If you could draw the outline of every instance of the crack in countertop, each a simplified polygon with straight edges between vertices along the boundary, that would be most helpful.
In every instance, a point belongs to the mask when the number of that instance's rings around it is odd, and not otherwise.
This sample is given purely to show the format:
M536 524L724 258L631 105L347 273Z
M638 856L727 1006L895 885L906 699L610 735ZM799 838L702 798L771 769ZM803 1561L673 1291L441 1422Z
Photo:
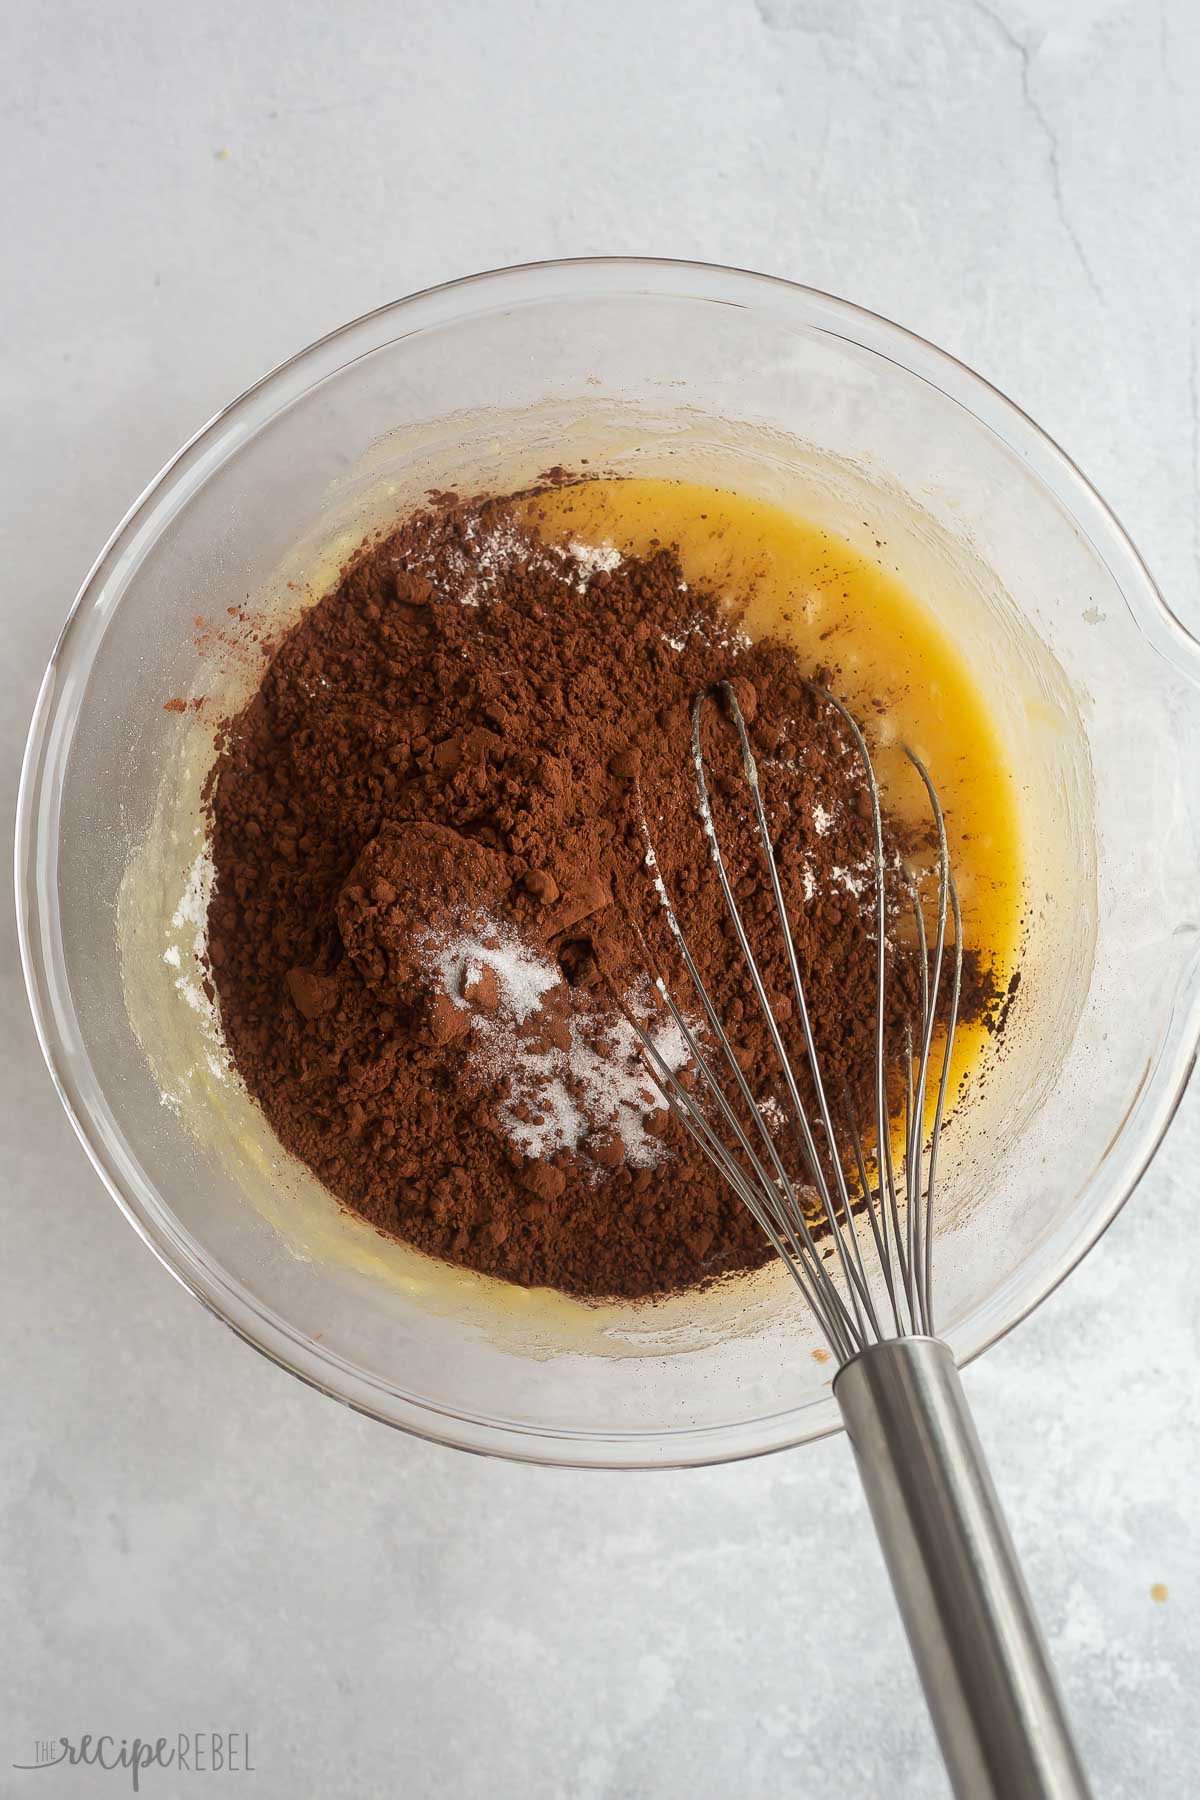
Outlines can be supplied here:
M1104 295L1083 245L1066 207L1063 186L1058 135L1045 109L1034 94L1031 79L1032 52L1028 44L1016 34L1003 16L984 0L972 0L973 7L994 29L1018 57L1021 91L1024 105L1043 135L1046 145L1052 192L1059 219L1094 297L1104 305Z

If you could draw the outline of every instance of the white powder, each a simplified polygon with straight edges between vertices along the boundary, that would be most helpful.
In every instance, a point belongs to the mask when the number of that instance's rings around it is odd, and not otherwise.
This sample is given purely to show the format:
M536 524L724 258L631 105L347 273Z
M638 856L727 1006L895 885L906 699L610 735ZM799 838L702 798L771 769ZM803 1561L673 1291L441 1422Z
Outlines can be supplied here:
M207 916L215 873L210 850L207 843L196 858L189 873L185 889L171 920L172 927L179 932L189 925L194 928L193 948L197 956L203 955L206 944Z
M499 578L522 559L529 567L553 574L566 583L574 582L578 592L585 592L591 577L598 572L613 572L622 561L622 553L612 545L591 545L573 539L567 545L531 546L526 536L508 519L484 529L477 518L469 521L464 532L471 552L442 552L456 583L467 582L459 598L461 604L475 608L494 599ZM430 562L423 572L434 573Z
M641 822L646 848L643 867L651 874L657 897L663 906L670 909L670 901L668 893L659 871L658 859L649 836L648 827L643 815Z
M475 562L476 575L486 598L494 593L497 577L504 573L526 554L526 540L510 523L504 523L494 528L482 538Z
M465 552L456 548L443 549L440 556L443 571L447 571L458 592L457 597L460 604L474 609L494 599L499 578L527 553L527 541L511 522L507 521L480 531L480 520L473 518L467 522L464 536L471 549ZM434 556L430 554L417 559L413 566L416 572L435 580L439 572Z
M211 1006L199 984L188 976L184 975L179 977L174 985L191 1009L202 1015L211 1014Z
M621 564L622 553L612 545L593 546L573 539L567 546L567 550L580 566L582 576L588 576L600 572L611 573Z
M690 639L695 638L702 647L738 651L748 649L753 641L744 630L734 627L723 618L711 619L696 615L685 622L681 635L675 636L660 632L660 640L676 652L682 651ZM687 583L679 582L677 590L681 594L688 592Z
M499 1012L516 1024L524 1023L539 1005L544 995L562 981L558 967L547 963L517 937L498 928L485 939L463 935L437 947L432 963L444 991L460 1009L468 1009L470 1004L464 997L465 990L477 983L486 967L495 973L500 996Z
M197 856L188 874L184 890L171 918L171 930L180 935L181 941L168 942L162 954L163 961L175 974L173 986L183 1001L198 1017L210 1047L204 1053L209 1071L219 1080L227 1080L228 1064L221 1034L217 1008L204 989L202 960L207 947L207 916L215 876L210 847L206 844Z
M645 1116L662 1110L664 1103L645 1063L639 1038L630 1022L617 1012L596 1030L592 1019L572 1021L572 1047L568 1058L571 1078L582 1090L584 1116L593 1129L610 1130L622 1139L627 1163L638 1167L654 1165L663 1153L660 1141L645 1131ZM666 1020L649 1033L654 1050L671 1074L678 1073L689 1060L685 1040L673 1020Z
M616 1134L631 1167L651 1166L664 1155L660 1139L645 1129L646 1118L665 1106L650 1074L636 1030L619 1010L577 1007L557 965L500 925L488 925L479 933L440 939L431 933L425 941L427 967L456 1006L471 1013L469 1055L478 1076L508 1085L499 1116L509 1137L529 1158L544 1159L562 1150L587 1152L587 1139ZM686 1043L674 1020L657 1021L649 1036L665 1068L676 1074L689 1061ZM549 995L564 1015L566 1047L547 1046L544 1035L533 1039L520 1028L532 1021ZM487 968L495 974L499 1001L494 1012L485 1011L465 997ZM647 995L634 994L628 1003L643 1012Z
M489 525L476 516L469 518L464 528L463 545L443 545L439 551L419 555L407 566L436 583L449 581L459 604L474 608L494 601L500 577L518 562L554 577L584 594L593 575L614 572L620 565L624 554L611 543L591 544L573 538L565 544L534 544L509 518ZM719 629L712 641L724 645L749 645L748 636ZM672 643L672 648L682 649L685 639ZM680 582L678 592L687 593L687 584Z
M814 828L819 836L826 836L833 825L833 814L818 803L813 806L812 817Z
M586 593L591 577L598 573L615 571L622 559L622 553L612 545L591 545L579 540L571 540L565 544L554 544L547 546L548 555L558 559L559 567L558 572L563 580L573 584L577 592Z
M788 1122L788 1114L775 1096L768 1095L757 1103L758 1110L771 1133L778 1133Z

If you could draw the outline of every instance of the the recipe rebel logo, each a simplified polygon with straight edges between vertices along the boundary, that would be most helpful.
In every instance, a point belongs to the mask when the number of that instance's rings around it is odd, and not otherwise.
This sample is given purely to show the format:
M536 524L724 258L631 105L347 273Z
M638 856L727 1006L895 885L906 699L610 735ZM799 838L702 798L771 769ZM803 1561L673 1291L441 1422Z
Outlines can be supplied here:
M180 1733L148 1739L88 1733L72 1738L65 1736L36 1740L32 1761L13 1761L14 1770L34 1771L63 1766L126 1773L133 1794L141 1791L141 1777L148 1771L157 1769L202 1775L210 1773L255 1773L248 1732L207 1732Z

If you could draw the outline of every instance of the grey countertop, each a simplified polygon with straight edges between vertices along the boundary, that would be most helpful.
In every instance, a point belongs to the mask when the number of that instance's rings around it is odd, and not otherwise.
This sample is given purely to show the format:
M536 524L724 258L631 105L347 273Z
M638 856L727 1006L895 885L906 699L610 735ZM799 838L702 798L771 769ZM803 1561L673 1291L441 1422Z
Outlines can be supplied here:
M407 0L345 4L54 0L12 10L4 69L3 487L4 807L11 816L21 744L42 667L78 583L118 515L184 437L266 367L345 318L428 282L529 257L638 250L760 267L850 296L940 342L1006 389L1076 456L1134 533L1176 610L1200 620L1200 211L1200 12L1190 0L607 0ZM19 1773L41 1737L224 1730L249 1733L253 1773L144 1775L147 1795L562 1797L772 1795L930 1800L945 1784L843 1439L741 1467L649 1477L546 1472L471 1459L396 1436L321 1399L247 1351L166 1277L106 1197L61 1115L28 1024L6 896L2 1097L4 1438L0 1469L0 1793L44 1797L128 1792L128 1775L66 1768ZM966 1377L1101 1796L1194 1792L1200 1747L1194 1680L1200 1642L1197 1169L1200 1092L1192 1092L1136 1200L1068 1284Z

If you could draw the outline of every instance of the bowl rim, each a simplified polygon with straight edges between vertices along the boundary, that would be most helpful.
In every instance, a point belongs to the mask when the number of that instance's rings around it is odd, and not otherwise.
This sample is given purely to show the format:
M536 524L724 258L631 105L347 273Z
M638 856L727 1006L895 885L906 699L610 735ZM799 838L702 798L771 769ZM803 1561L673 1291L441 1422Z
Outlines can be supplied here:
M1078 526L1114 580L1136 623L1175 668L1200 685L1200 645L1169 607L1126 529L1074 461L1020 406L958 358L907 328L853 302L800 283L742 268L672 258L603 256L525 262L460 277L385 303L338 326L283 360L207 420L158 471L116 526L79 588L40 684L21 769L14 843L19 952L39 1044L61 1102L92 1165L137 1233L180 1284L248 1344L310 1386L356 1410L426 1440L518 1461L564 1466L609 1468L705 1466L770 1453L839 1430L837 1416L826 1405L824 1423L805 1418L820 1401L748 1421L637 1432L569 1431L495 1419L410 1396L315 1343L249 1294L229 1272L199 1260L171 1225L170 1208L160 1196L143 1195L76 1087L70 1064L92 1065L70 1016L55 1020L44 958L58 945L56 896L45 894L39 854L48 825L44 791L51 726L76 637L102 592L101 573L150 521L177 471L273 388L378 322L438 308L486 290L553 276L592 294L730 300L731 285L746 301L765 293L816 312L805 324L882 352L904 346L929 380L1021 455ZM1156 1096L1107 1200L1049 1272L1039 1292L960 1359L966 1363L1006 1335L1047 1299L1107 1230L1150 1165L1176 1112L1197 1057L1200 1034L1200 980L1178 998L1154 1071L1132 1111ZM449 316L458 323L476 310L465 304ZM550 302L568 297L562 291L528 296ZM663 285L667 279L687 282L687 291Z

